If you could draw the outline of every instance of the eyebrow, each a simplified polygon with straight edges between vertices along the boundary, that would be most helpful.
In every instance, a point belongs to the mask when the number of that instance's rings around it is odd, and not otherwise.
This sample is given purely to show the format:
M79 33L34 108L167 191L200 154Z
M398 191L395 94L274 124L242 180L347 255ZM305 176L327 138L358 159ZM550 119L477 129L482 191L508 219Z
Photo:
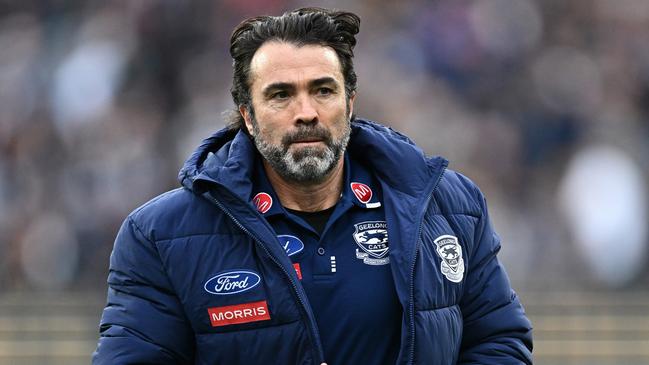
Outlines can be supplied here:
M309 82L309 85L311 88L319 86L326 84L334 84L338 85L335 79L331 77L321 77L323 78L316 79Z
M268 96L275 91L279 90L290 91L295 89L295 85L291 83L283 82L276 82L268 85L262 91L263 95ZM308 83L309 88L312 88L327 84L333 84L337 86L337 81L332 77L326 76L328 77L323 77L313 80Z

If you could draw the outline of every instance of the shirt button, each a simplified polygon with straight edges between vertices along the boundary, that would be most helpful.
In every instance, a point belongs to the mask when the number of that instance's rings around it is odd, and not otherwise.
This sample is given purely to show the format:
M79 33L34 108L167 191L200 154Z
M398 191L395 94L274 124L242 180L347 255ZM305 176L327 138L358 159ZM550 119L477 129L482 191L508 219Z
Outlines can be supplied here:
M318 247L317 251L318 255L322 256L323 255L325 254L325 249L322 247Z

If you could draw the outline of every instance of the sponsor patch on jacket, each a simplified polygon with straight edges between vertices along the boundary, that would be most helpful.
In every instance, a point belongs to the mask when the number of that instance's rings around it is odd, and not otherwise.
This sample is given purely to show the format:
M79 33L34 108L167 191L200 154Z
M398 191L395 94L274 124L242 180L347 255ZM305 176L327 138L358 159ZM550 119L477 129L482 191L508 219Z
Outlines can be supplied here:
M273 201L272 197L267 193L263 192L259 192L261 193L256 194L253 199L253 202L259 212L262 214L266 213L272 207Z
M302 251L305 247L303 242L298 238L294 236L290 235L278 235L277 237L279 241L289 257L294 255Z
M297 276L299 280L302 280L302 273L300 263L293 263L293 266L295 270Z
M253 322L267 320L271 319L266 300L254 302L220 307L207 308L211 324L214 327Z
M248 270L233 270L221 273L207 280L203 288L209 293L217 295L228 295L241 293L249 290L258 285L261 281L260 276L255 272Z
M388 251L389 251L387 223L384 221L366 221L354 225L356 230L353 234L353 238L361 250L356 249L356 258L363 260L364 264L373 265L384 265L389 263Z
M370 201L373 195L371 188L367 185L362 183L357 182L353 182L350 184L353 193L360 202L366 204Z
M434 242L436 246L436 251L442 260L441 263L441 272L450 282L458 283L462 281L465 268L464 267L464 263L462 255L462 249L456 236L448 235L442 235L435 239Z

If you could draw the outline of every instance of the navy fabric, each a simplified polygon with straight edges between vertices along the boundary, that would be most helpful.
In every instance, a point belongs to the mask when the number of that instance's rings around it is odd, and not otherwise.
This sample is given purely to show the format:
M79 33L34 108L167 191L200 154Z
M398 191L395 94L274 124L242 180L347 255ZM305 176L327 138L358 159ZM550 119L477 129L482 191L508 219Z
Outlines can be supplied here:
M320 235L322 234L330 217L334 210L336 206L332 206L332 207L321 211L311 212L301 211L285 208L288 212L299 217L305 221Z
M268 193L276 203L263 215L270 223L294 264L300 265L301 280L318 326L326 360L331 364L394 364L399 351L402 311L391 276L389 261L389 243L382 244L387 238L380 227L385 225L385 215L382 204L382 196L379 183L366 168L354 161L346 154L345 159L343 192L321 235L298 215L292 213L277 203L276 195L260 164L256 170L253 194ZM365 184L371 193L359 197L368 199L365 203L356 196L352 188L353 183ZM374 249L379 259L368 260L362 257L369 245ZM355 234L366 235L368 244L364 247L356 242Z
M206 140L187 161L179 176L183 187L157 197L129 215L117 236L110 262L108 300L101 319L99 344L92 358L95 364L316 364L327 361L317 320L305 289L273 228L255 207L253 177L258 154L245 133L222 130ZM531 325L496 255L500 248L500 242L490 223L484 198L476 186L465 177L446 168L447 162L441 158L428 158L406 137L388 128L369 121L357 120L353 123L348 155L370 171L380 186L382 205L389 234L390 275L402 310L400 342L396 364L531 364ZM214 312L260 303L266 307L258 312L229 312L238 323L226 324ZM212 284L230 276L237 286L222 290ZM334 345L343 348L352 344L342 342ZM371 363L386 364L379 357Z

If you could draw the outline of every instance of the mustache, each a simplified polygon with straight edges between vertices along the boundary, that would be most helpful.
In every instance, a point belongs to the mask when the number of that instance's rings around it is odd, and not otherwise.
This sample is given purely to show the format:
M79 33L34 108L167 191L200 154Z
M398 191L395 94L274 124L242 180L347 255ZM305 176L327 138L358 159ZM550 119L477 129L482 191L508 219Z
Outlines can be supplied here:
M331 132L324 128L317 126L301 126L295 131L285 135L282 139L282 143L285 147L292 143L300 141L312 139L316 139L324 141L326 145L330 145L332 141L332 137Z

